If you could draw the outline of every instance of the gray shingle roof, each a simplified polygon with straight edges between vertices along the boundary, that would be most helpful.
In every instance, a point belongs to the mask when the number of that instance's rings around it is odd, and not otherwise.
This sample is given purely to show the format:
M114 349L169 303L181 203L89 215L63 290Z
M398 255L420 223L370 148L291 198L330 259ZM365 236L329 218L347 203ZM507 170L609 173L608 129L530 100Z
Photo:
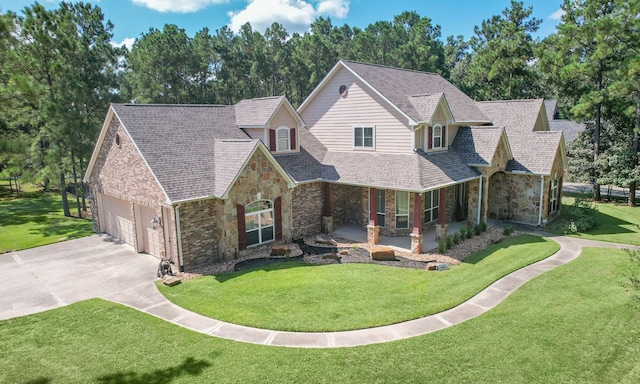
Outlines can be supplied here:
M423 120L420 112L408 98L407 96L443 93L450 107L454 120L458 122L479 123L490 122L489 118L481 111L473 100L438 74L408 70L343 60L342 63L356 73L397 107L414 120L418 122Z
M533 131L543 104L543 99L536 99L532 100L516 100L485 102L478 102L479 107L493 120L494 125L505 127L507 137L510 145L513 157L507 164L506 171L516 171L539 174L546 174L550 173L562 136L560 132L544 131Z
M570 143L576 139L580 133L586 129L586 125L583 123L579 123L574 121L559 119L555 120L551 120L549 123L551 131L558 131L563 133L564 137L566 143Z
M409 101L413 106L415 110L419 117L419 121L431 121L432 117L436 110L440 100L443 96L443 92L439 92L441 93L408 96Z
M235 106L197 105L155 105L133 104L112 104L114 110L171 201L177 201L214 195L228 179L225 172L219 172L221 166L216 167L216 162L228 154L243 153L234 145L224 142L216 143L217 140L248 140L248 136L235 125ZM253 140L252 145L256 145L258 140ZM235 148L226 150L226 146Z
M235 106L236 120L237 125L241 127L247 127L254 126L263 127L267 125L269 121L285 98L284 96L275 96L273 97L257 98L239 101Z
M548 120L550 121L554 120L555 113L557 112L557 100L555 99L551 99L549 100L544 100L544 103L547 116Z
M503 133L504 129L500 127L460 127L452 144L451 149L457 151L467 164L471 165L486 166L490 165L498 146Z

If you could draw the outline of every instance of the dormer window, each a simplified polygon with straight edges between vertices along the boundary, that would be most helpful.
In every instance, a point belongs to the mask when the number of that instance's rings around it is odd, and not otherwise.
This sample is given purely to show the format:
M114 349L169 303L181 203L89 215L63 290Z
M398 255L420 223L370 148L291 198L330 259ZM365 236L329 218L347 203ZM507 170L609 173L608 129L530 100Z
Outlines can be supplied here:
M438 148L442 147L442 126L436 124L433 128L433 142L432 147L434 148Z
M446 135L446 128L439 124L435 124L433 127L429 127L428 150L447 148Z
M285 127L281 127L276 130L276 152L289 151L290 149L290 132L289 128Z

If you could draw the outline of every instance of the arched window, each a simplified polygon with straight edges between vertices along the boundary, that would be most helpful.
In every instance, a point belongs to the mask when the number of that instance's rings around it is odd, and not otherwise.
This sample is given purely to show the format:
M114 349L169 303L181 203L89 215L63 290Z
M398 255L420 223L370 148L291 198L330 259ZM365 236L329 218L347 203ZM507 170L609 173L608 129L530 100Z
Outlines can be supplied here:
M260 244L274 240L274 209L273 203L269 200L257 200L245 206L246 242L248 246Z
M290 129L286 127L280 127L276 129L276 152L286 151L290 151Z
M440 148L443 146L442 143L442 126L438 124L437 124L433 126L433 129L432 148Z

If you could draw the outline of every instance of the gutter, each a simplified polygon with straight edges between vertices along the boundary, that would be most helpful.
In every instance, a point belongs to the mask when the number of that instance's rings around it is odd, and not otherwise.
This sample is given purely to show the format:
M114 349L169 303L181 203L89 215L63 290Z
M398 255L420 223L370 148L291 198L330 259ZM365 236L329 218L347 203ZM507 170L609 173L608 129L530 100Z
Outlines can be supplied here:
M180 216L179 212L180 204L176 204L174 208L176 224L177 239L178 245L179 268L180 271L184 271L183 253L182 244L181 227L180 220Z

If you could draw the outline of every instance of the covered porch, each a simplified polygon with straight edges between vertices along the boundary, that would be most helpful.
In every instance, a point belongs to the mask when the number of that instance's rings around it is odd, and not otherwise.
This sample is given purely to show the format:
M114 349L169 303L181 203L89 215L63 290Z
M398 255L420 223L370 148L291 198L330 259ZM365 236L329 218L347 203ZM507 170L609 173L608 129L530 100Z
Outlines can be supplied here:
M367 243L367 230L355 224L344 224L335 229L330 235L335 238L341 238L351 240L360 243ZM411 236L391 236L379 235L378 240L378 245L391 247L404 252L411 252ZM438 242L436 239L436 228L423 231L422 235L423 239L423 252L425 253L438 248ZM447 233L450 234L457 232L463 227L468 226L466 221L452 222L448 223L448 228Z

